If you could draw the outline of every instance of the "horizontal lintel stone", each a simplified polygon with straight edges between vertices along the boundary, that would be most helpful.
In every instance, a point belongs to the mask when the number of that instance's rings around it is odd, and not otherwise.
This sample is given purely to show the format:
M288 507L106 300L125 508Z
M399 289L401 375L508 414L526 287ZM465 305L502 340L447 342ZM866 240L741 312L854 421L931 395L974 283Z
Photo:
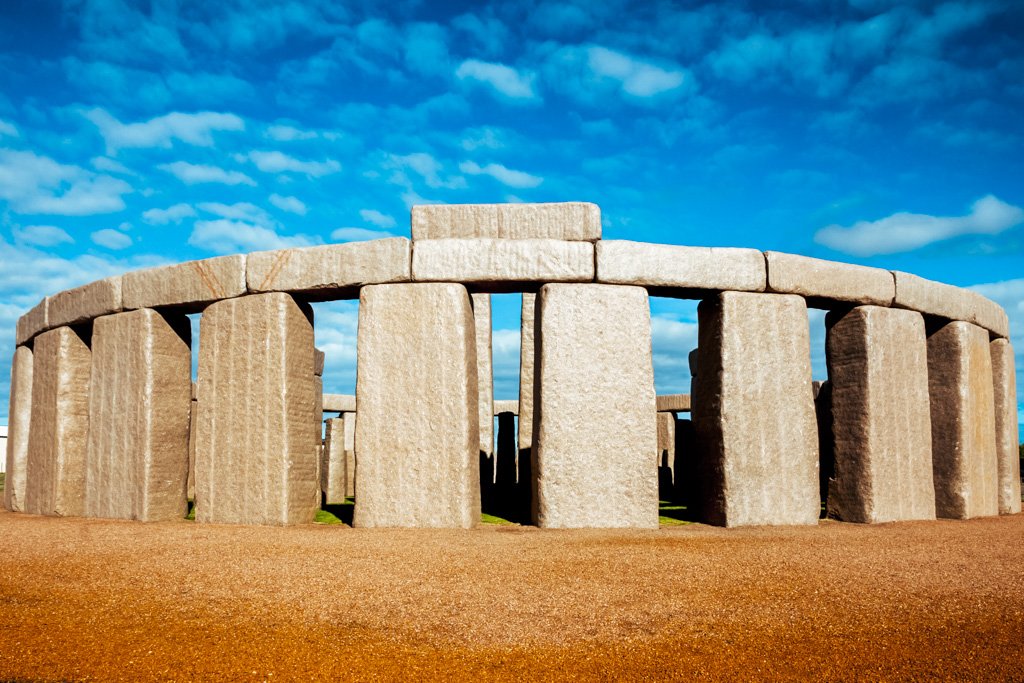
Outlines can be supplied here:
M1008 317L1002 307L976 292L955 286L930 280L914 275L893 270L896 288L894 306L918 311L924 314L955 320L970 322L984 328L999 337L1009 337Z
M323 399L322 410L325 412L336 412L345 413L356 412L356 398L354 395L334 394L323 394Z
M691 410L691 398L690 394L668 394L666 395L660 395L656 396L657 412L686 412Z
M772 292L797 294L813 300L828 300L847 303L879 305L887 307L891 305L895 296L895 286L893 274L888 270L813 258L798 255L769 251L764 253L767 264L768 289Z
M682 246L614 240L598 242L596 246L597 282L686 290L720 290L762 292L766 287L766 269L764 255L755 249Z
M50 297L48 309L48 327L52 329L60 326L84 322L100 316L118 312L122 310L121 276L115 276L90 283L76 288L63 291Z
M545 203L422 205L412 207L412 236L414 241L419 240L457 238L541 239L551 239L577 241L596 241L601 239L601 216L599 205L583 202Z
M188 262L130 272L122 276L123 305L125 309L151 308L167 306L182 307L194 306L199 307L219 300L236 297L246 293L246 256L242 254L232 255Z
M493 412L495 416L502 413L509 413L518 414L519 410L519 400L496 400L493 402L494 406Z
M20 345L25 343L31 339L37 334L49 328L48 318L49 297L45 297L35 306L18 319L16 326L16 343Z
M542 239L500 239L479 238L424 240L415 242L413 253L412 272L414 281L435 282L491 283L526 282L588 282L594 279L594 246L591 242Z

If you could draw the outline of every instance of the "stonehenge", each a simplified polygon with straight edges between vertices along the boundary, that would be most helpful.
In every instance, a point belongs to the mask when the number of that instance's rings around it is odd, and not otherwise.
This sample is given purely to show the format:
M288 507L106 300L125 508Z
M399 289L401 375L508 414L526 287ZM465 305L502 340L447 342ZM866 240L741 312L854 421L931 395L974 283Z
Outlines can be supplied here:
M681 246L601 239L601 213L594 203L413 206L411 236L225 256L125 273L47 296L17 321L12 367L4 507L15 512L155 521L183 519L193 499L196 523L309 524L320 506L352 503L354 527L474 527L484 512L544 528L657 528L660 499L681 504L691 520L725 526L817 524L822 515L845 522L876 523L1021 513L1014 355L1005 310L978 293L905 273L755 249ZM651 350L650 296L698 300L698 347L675 349L692 376L690 393L656 395ZM355 394L323 393L324 354L314 347L313 301L359 300ZM491 295L522 293L519 397L494 400ZM812 382L807 308L826 309L827 382ZM200 314L199 337L193 340L184 314Z

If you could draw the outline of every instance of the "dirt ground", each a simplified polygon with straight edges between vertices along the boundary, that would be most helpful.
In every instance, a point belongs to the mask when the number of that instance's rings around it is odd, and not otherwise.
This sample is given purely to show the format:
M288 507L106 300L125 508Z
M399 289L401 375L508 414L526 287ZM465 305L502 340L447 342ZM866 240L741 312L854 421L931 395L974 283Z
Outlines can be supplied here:
M356 530L341 526L281 528L54 519L0 512L0 680L261 680L584 679L588 680L753 679L893 679L1024 680L1024 516L870 526L824 522L816 528L720 529L696 525L647 532L549 531L516 527L486 527L471 531Z

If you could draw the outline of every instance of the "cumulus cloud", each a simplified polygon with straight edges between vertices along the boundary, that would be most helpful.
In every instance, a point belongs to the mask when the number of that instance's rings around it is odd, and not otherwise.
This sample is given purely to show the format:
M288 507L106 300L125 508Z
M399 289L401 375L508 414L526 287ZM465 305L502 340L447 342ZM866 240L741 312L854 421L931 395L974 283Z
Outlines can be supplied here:
M222 218L247 222L266 227L276 226L276 221L263 208L247 202L241 202L233 204L227 204L212 202L207 202L196 205L200 210L210 213Z
M345 242L364 241L395 236L391 232L355 227L342 227L331 232L331 239L341 242Z
M122 250L132 245L132 238L128 235L115 229L102 229L91 233L91 239L96 244L114 250Z
M377 226L386 230L396 226L396 220L391 216L374 209L363 209L359 212L362 219Z
M995 235L1024 222L1024 209L1005 203L990 194L974 202L968 215L956 217L945 217L902 212L874 221L860 221L848 227L833 224L819 230L815 235L815 241L834 250L858 256L870 256L908 251L936 242L970 234Z
M64 230L58 227L49 225L31 225L13 229L12 233L16 241L21 244L45 247L52 246L63 243L73 243L74 239Z
M461 172L471 175L489 175L505 185L517 188L528 188L537 187L543 182L543 178L526 173L521 171L510 169L500 164L492 163L482 167L473 161L465 161L459 167Z
M538 98L533 86L534 79L533 75L524 75L515 69L503 64L486 62L474 59L470 59L461 63L454 74L461 80L475 81L487 85L500 94L512 99L531 100Z
M142 213L142 220L152 225L164 225L170 223L179 223L185 218L195 216L196 212L190 205L183 203L179 203L164 209L150 209Z
M253 151L245 155L236 155L236 160L243 161L247 159L256 165L260 171L268 173L283 173L287 172L300 173L312 177L320 177L341 171L341 164L331 158L323 162L309 161L303 161L278 151Z
M122 180L105 175L101 175L77 166L61 164L47 157L28 151L0 150L0 199L8 201L13 212L27 214L88 215L121 211L125 206L122 196L132 191L132 187Z
M132 171L121 163L107 157L98 156L91 159L90 162L96 170L111 173L116 173L124 175L138 175Z
M306 140L318 138L318 133L314 131L306 131L292 126L284 125L273 125L268 127L265 133L267 137L276 141L283 141Z
M271 228L242 221L223 218L221 219L196 221L188 242L192 246L221 254L278 249L299 246L309 246L313 242L304 235L282 236Z
M420 152L402 156L389 154L388 161L391 166L410 170L421 176L428 187L435 188L461 189L466 187L465 179L461 176L450 176L443 179L441 175L443 169L442 164L429 154ZM391 179L391 181L412 188L406 176L403 174Z
M588 49L588 63L591 70L598 75L620 81L623 92L633 96L643 98L655 96L680 87L689 76L683 68L664 69L653 64L628 55L599 46L593 46Z
M174 112L139 123L123 124L100 107L86 111L83 115L97 126L106 143L108 153L113 154L119 149L130 148L171 147L175 139L187 144L208 147L213 145L212 131L244 131L244 120L233 114L210 112L200 112L193 114Z
M247 175L237 171L228 171L221 168L207 165L200 165L182 161L166 164L161 164L156 167L168 172L187 184L210 183L218 183L230 185L236 185L243 184L252 186L256 185L255 181Z
M0 119L0 136L19 137L19 132L17 128L12 124L4 120Z
M271 204L280 209L287 212L299 215L305 215L307 212L307 206L300 200L293 196L283 196L275 193L269 196L269 200Z

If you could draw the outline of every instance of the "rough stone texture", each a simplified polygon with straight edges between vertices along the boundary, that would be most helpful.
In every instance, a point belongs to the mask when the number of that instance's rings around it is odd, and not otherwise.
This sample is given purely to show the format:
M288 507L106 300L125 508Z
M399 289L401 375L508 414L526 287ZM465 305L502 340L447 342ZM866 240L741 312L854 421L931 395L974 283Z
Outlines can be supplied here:
M321 376L315 373L317 361L317 350L314 348L314 406L313 411L315 423L316 439L316 445L317 449L315 461L315 480L318 484L313 493L314 500L313 504L315 509L319 509L322 504L322 494L319 483L322 479L321 467L323 462L325 429L323 407L323 381Z
M998 468L996 447L992 365L987 331L970 323L955 320L945 325L928 337L928 363L936 511L938 517L960 519L999 514Z
M1015 514L1021 512L1021 488L1019 450L1019 435L1014 351L1009 341L1004 339L996 339L989 344L993 371L994 400L999 491L999 514Z
M316 414L312 312L282 292L241 297L218 302L206 308L201 320L197 395L198 407L196 474L196 521L263 524L308 523L315 514L315 500L320 417Z
M695 348L688 353L688 367L692 378L696 377L698 368L699 349Z
M834 476L829 486L827 504L829 516L843 521L869 523L935 518L935 492L932 475L931 434L928 377L928 355L924 319L918 312L861 305L844 315L828 316L827 350L834 435Z
M91 376L89 390L89 433L85 475L85 516L154 521L180 519L187 513L187 485L189 458L189 414L191 403L191 375L190 324L184 315L163 316L150 308L98 317L93 324Z
M357 413L343 413L340 418L344 421L344 446L345 468L345 495L350 498L355 496L356 468L355 433L356 433Z
M121 283L124 309L152 308L170 306L189 311L199 310L205 305L218 300L240 296L246 293L246 255L237 254L130 272L123 275Z
M613 283L682 290L686 291L707 290L763 291L766 286L766 268L763 253L753 249L695 247L612 240L598 242L596 246L597 282Z
M336 412L343 413L356 412L356 395L330 394L323 394L322 403L322 410L326 412Z
M894 306L916 310L925 314L974 323L1004 338L1009 336L1009 323L1005 312L1002 308L979 293L942 283L928 280L911 274L893 271L896 289Z
M895 296L894 274L887 270L831 261L784 253L769 251L764 253L767 265L768 290L773 292L798 294L816 301L826 300L885 306L890 306Z
M198 420L197 401L193 398L190 403L189 430L189 456L187 486L187 496L189 500L195 501L195 474L196 452L196 429ZM195 385L193 382L193 392Z
M503 284L519 282L567 282L590 281L594 279L594 245L588 242L539 239L453 239L417 241L413 250L412 271L414 281L429 281Z
M532 448L533 438L533 410L534 372L535 350L534 346L536 295L532 293L522 293L520 375L518 409L518 448L520 452Z
M89 427L89 386L91 353L85 341L70 327L59 327L36 336L33 347L32 402L26 471L25 511L34 514L81 516L84 511L84 479Z
M365 284L410 281L410 241L405 238L388 238L369 241L250 253L247 258L246 279L249 292L287 291L305 293L314 297L329 298L354 292L355 288Z
M670 457L674 454L675 446L675 417L672 412L657 412L657 447L659 462L663 453L667 452Z
M489 294L472 294L471 298L473 306L478 369L479 427L479 450L488 456L492 455L494 450L493 385L491 302Z
M658 395L656 398L658 412L688 412L691 408L691 398L690 394L668 394L664 395Z
M318 349L314 349L314 374L318 377L322 377L325 364L325 356L324 352Z
M519 410L519 401L515 400L496 400L494 403L493 414L496 416L503 413L507 413L518 414Z
M354 525L361 527L399 526L410 527L474 527L480 519L479 438L475 327L469 295L461 284L400 284L368 286L361 289L357 348L358 352L357 399L359 410L356 431L358 473Z
M37 334L49 328L48 317L49 297L46 297L39 303L18 319L16 326L16 343L19 345L24 344Z
M545 528L620 527L658 527L658 472L651 465L658 443L651 349L650 316L646 290L627 286L550 284L542 287L538 296L534 401L535 407L533 458L535 522Z
M62 291L50 297L48 308L48 326L51 328L83 322L101 316L122 311L121 277L117 276L93 282L73 289Z
M324 502L329 505L344 504L346 495L345 424L344 418L333 418L327 420L321 469L321 486L324 496Z
M724 292L699 305L699 374L693 382L693 425L701 448L699 513L710 523L732 527L750 525L817 524L820 509L818 473L818 440L812 387L807 309L803 298L793 295Z
M18 345L13 356L11 371L11 385L9 399L9 410L5 468L6 474L4 489L4 506L8 511L21 512L25 510L26 478L28 444L32 407L33 353L30 348Z
M414 241L434 239L461 238L540 239L596 241L601 239L601 210L596 204L579 202L533 204L521 203L499 204L419 205L412 208L412 236Z

